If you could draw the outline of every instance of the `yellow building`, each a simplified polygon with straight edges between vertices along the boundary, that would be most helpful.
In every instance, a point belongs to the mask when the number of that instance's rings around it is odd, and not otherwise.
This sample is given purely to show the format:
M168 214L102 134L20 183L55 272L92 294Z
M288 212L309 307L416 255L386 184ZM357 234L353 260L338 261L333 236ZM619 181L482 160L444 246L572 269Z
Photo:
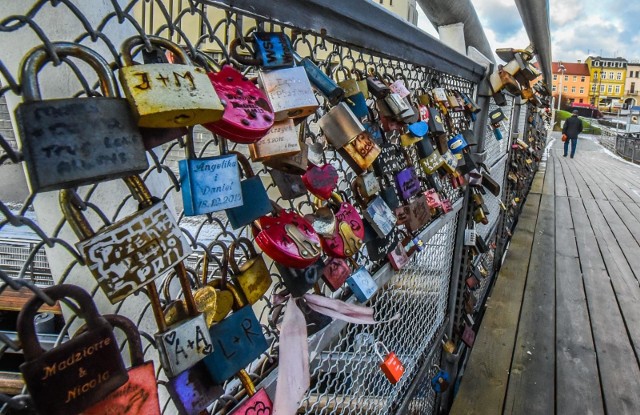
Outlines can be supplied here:
M586 61L589 69L591 84L589 95L590 102L600 108L610 110L614 110L622 106L625 88L628 61L623 58L606 58L589 56Z

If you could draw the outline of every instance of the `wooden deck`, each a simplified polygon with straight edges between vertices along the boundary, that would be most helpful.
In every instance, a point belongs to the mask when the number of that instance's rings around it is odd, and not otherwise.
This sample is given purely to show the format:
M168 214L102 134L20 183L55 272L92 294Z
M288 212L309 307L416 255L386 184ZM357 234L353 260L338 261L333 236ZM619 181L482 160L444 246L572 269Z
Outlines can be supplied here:
M552 146L545 170L539 172L524 208L504 263L487 304L487 310L451 411L452 415L469 414L563 415L604 414L614 415L640 414L640 228L640 168L619 160L605 153L600 146L586 139L580 139L575 159L563 158L559 138Z

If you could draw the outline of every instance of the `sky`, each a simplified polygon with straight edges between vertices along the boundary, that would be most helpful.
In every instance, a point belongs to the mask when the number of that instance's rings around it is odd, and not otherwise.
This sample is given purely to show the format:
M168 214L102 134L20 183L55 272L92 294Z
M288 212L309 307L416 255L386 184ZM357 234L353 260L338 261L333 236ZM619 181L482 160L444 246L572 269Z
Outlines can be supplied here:
M588 56L623 57L630 61L640 61L640 32L637 28L640 21L640 0L550 0L550 18L552 53L552 60L570 62L585 61ZM529 41L514 0L471 0L482 22L487 37L493 49L504 47L523 48L528 45ZM437 33L420 9L418 27L437 37Z

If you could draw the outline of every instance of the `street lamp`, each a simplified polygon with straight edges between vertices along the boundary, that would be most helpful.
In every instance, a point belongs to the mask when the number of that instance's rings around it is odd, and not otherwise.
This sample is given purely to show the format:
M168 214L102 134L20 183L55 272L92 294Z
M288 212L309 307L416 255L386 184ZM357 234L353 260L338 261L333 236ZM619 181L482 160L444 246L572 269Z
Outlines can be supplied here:
M561 105L562 99L561 101L562 96L562 92L563 84L562 85L564 75L566 71L566 69L560 61L559 65L559 69L558 72L561 73L560 81L559 86L559 94L558 105L557 110L559 111L561 109Z

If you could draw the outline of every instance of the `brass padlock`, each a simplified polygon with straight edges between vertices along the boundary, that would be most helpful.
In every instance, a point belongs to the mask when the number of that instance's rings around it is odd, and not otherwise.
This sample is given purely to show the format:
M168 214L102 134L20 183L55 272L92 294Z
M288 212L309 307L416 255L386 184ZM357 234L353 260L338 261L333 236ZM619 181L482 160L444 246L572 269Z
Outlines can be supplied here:
M124 179L134 197L139 203L141 210L95 232L81 212L79 198L74 191L67 189L61 191L59 196L61 209L69 224L81 241L76 246L87 266L110 301L114 304L122 300L164 273L188 256L192 251L183 234L166 204L153 198L139 176L132 176Z
M23 102L16 109L15 115L30 189L32 193L73 187L140 173L149 167L141 136L125 99L120 98L116 82L107 62L96 52L86 46L64 42L56 42L46 48L36 48L24 59L20 74ZM103 96L87 98L42 99L36 74L50 59L48 48L60 58L74 57L86 62L98 73Z
M179 45L158 36L147 36L148 41L153 45L164 48L172 53L182 63L178 64L159 63L139 65L134 65L132 51L134 47L145 44L145 40L138 35L124 41L121 48L124 65L120 70L120 78L123 89L138 120L138 125L142 127L180 127L215 122L222 117L224 108L205 70L201 68L193 66L189 58Z
M221 241L214 241L207 246L201 262L202 271L201 282L202 286L210 286L216 290L215 300L216 304L214 313L211 321L206 321L210 327L213 322L220 322L232 309L234 300L232 294L226 287L228 272L228 247ZM220 277L209 281L209 267L210 259L217 263ZM221 260L213 253L213 246L220 247ZM202 311L199 304L201 300L195 292L194 298L199 311Z
M249 304L254 304L267 292L270 287L272 282L270 274L262 255L257 253L253 244L249 239L242 237L234 241L229 247L229 264L232 272L233 278L237 283ZM239 266L236 257L236 249L239 245L247 249L249 257L246 262Z
M291 156L299 153L301 149L293 119L287 119L282 121L274 123L273 127L269 131L264 137L257 142L249 145L250 156L253 161L263 161L275 156Z

